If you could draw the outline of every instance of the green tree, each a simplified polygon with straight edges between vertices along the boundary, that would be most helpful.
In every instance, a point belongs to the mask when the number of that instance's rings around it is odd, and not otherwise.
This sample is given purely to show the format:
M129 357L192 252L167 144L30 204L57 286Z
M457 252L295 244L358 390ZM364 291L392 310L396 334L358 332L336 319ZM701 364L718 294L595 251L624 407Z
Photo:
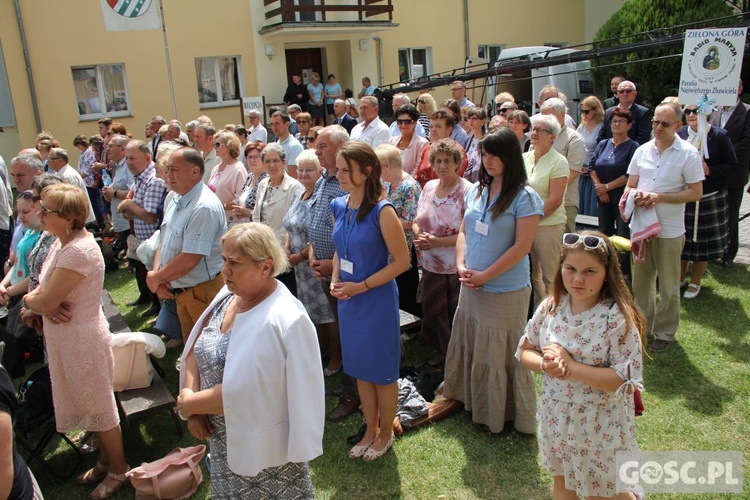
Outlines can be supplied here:
M650 38L677 33L673 28L679 25L732 15L737 12L723 0L630 0L600 28L595 37L594 42L600 42L598 47L606 47L616 43L623 44L645 40L644 35L636 35L641 32L656 30L650 34ZM671 46L629 53L619 56L592 60L592 65L599 68L591 70L596 88L609 91L609 82L613 74L624 74L637 83L640 99L652 106L659 103L664 96L677 95L681 64L681 57L676 57L646 61L649 59L682 53L684 47L680 44ZM734 24L734 20L730 19L717 23L712 26ZM617 41L606 41L623 37Z

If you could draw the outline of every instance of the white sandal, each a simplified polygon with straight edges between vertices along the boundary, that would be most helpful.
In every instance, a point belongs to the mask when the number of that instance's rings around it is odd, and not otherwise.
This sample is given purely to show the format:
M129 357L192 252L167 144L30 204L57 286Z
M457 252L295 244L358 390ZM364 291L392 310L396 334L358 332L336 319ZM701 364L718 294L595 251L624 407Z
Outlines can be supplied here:
M696 284L690 283L687 287L683 295L684 298L688 299L692 299L696 297L697 297L700 292L701 288L701 286Z

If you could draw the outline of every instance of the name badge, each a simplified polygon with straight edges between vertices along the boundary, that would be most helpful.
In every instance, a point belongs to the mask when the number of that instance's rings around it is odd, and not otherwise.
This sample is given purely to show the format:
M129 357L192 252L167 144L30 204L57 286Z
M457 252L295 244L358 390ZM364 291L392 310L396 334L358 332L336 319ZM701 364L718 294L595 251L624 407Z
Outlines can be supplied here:
M475 232L481 235L486 236L488 235L489 225L480 221L481 220L477 220L475 226Z
M349 274L353 274L354 273L353 268L353 264L352 262L342 258L343 259L340 259L341 266L341 270Z

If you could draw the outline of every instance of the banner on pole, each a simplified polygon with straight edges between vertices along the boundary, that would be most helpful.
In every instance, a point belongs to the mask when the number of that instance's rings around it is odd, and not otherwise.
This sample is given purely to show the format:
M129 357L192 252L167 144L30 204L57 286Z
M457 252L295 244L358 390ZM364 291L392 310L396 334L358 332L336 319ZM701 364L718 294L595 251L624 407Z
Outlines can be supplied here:
M161 28L161 21L159 13L159 5L158 0L100 0L104 22L107 31L151 30Z
M737 99L737 93L742 66L747 28L719 28L690 30L686 30L682 62L678 99L681 104L695 104L698 100L713 98L713 103L718 106L735 106Z

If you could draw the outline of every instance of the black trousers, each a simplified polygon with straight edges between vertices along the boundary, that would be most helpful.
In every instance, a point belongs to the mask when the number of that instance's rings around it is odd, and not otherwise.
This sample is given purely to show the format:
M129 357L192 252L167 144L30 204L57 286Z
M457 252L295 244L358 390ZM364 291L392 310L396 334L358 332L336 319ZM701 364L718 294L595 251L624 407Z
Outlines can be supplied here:
M728 215L728 222L729 232L728 239L723 258L725 260L734 260L738 252L739 244L739 222L740 208L744 193L744 186L738 187L730 187L727 191Z

